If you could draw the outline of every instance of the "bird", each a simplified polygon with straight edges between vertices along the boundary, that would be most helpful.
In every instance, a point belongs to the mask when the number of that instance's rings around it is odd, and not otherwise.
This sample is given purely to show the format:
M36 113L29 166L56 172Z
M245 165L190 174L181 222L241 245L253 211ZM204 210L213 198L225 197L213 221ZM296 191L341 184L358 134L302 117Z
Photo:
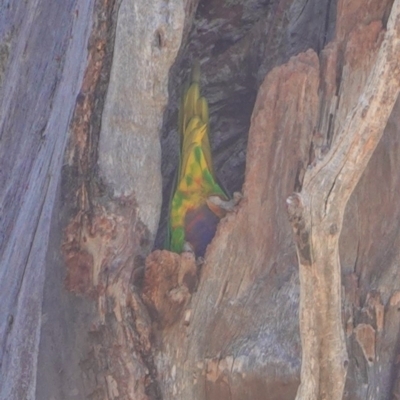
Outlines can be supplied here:
M169 225L168 234L170 251L181 253L187 251L194 253L196 257L203 257L208 246L215 234L218 223L233 206L231 198L217 181L214 171L209 136L209 114L208 103L205 97L201 95L200 82L200 65L197 60L193 65L189 82L184 89L179 110L178 124L180 135L180 160L176 182L176 186L170 203L169 214Z

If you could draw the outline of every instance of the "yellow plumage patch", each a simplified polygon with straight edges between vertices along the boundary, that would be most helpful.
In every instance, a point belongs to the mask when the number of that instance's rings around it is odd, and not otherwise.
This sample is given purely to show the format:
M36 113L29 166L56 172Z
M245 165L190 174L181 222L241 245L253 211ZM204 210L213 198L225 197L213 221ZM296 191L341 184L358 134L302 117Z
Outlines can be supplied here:
M194 237L196 242L202 240L202 231L207 233L203 235L208 237L207 228L207 218L214 218L207 208L206 201L209 196L214 195L227 199L226 195L216 181L214 176L209 139L209 114L207 100L201 96L199 80L200 74L198 64L193 67L190 85L183 96L179 114L179 127L181 139L181 159L176 190L172 199L170 210L170 250L180 253L188 236ZM187 223L188 215L195 215L195 219L191 218L191 224ZM199 232L189 232L189 229L196 229L200 226ZM196 244L190 243L196 249ZM206 237L205 240L210 240Z

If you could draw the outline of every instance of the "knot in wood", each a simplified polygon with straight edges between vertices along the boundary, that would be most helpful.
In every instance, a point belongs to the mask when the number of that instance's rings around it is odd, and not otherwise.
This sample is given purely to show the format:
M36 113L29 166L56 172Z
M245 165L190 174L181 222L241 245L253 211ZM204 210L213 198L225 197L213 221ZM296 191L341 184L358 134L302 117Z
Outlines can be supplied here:
M289 220L292 224L297 221L299 221L302 217L304 207L303 204L301 196L299 193L293 193L293 194L289 196L286 200L287 207L287 211L289 216Z
M337 225L338 224L334 223L330 225L329 230L329 234L331 235L335 235L337 234L339 230Z

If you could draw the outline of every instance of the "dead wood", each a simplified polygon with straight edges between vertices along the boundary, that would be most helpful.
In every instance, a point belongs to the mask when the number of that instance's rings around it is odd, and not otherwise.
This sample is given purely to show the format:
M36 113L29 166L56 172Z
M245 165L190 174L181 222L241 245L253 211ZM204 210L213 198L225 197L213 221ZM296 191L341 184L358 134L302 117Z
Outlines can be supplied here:
M398 59L400 48L400 1L396 0L393 5L386 32L371 73L351 113L346 117L344 125L336 134L331 148L322 160L318 159L306 170L301 191L288 197L288 210L294 233L300 269L300 326L302 345L301 383L297 395L296 400L329 399L341 400L343 396L348 360L342 321L342 297L341 274L339 255L339 237L342 228L344 211L347 203L381 137L398 95L400 87L400 67Z

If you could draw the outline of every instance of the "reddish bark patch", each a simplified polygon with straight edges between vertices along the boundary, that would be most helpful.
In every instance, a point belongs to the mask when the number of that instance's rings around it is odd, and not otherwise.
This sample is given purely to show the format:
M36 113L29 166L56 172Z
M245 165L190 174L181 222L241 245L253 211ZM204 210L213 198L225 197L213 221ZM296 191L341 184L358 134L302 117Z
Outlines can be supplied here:
M366 324L358 324L354 331L356 339L361 348L366 359L369 364L373 363L375 359L375 332L374 328L370 325Z
M93 263L93 259L91 255L84 251L81 251L71 255L67 263L69 267L67 275L65 279L65 284L68 290L77 293L83 293L88 292L91 287L92 277Z
M165 250L163 251L157 250L149 255L146 261L146 266L142 296L144 301L151 309L155 318L160 325L164 327L174 324L182 315L185 306L191 298L191 294L197 285L197 268L194 255L190 253L183 253L180 255Z

